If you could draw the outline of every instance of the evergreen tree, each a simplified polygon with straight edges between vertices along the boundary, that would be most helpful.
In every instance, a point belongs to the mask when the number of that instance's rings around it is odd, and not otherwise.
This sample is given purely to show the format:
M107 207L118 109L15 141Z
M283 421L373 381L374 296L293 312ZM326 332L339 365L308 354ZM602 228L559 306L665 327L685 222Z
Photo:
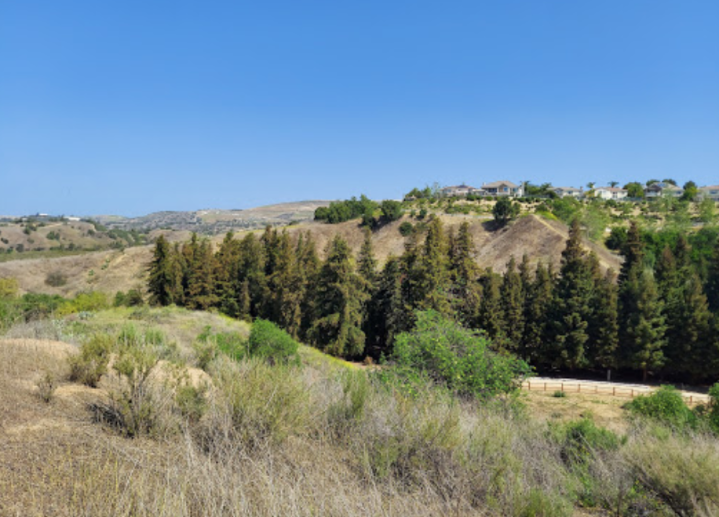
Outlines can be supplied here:
M643 269L644 253L644 245L638 225L635 221L631 221L629 229L627 233L627 239L622 248L622 253L624 257L624 261L620 269L619 280L620 285L624 283L627 279L630 271L633 267L637 266Z
M239 250L239 258L236 277L237 286L236 291L241 295L238 304L241 309L240 317L247 319L258 317L267 319L268 315L265 309L270 296L267 284L264 249L263 243L256 238L254 234L249 233L240 241ZM246 299L242 299L243 295L249 298L249 307ZM241 291L246 282L245 294Z
M554 339L557 348L557 352L554 362L554 366L564 366L574 369L588 366L587 344L588 338L587 327L592 314L592 300L594 288L592 265L588 259L582 245L582 234L579 222L575 219L570 228L570 235L565 249L562 253L562 263L555 293L554 308Z
M173 261L172 251L168 242L164 236L160 235L156 241L155 248L152 261L149 268L149 284L150 302L155 305L160 305L165 306L176 302L177 280L173 270Z
M435 217L428 223L427 234L419 263L418 271L417 286L419 290L419 303L418 307L422 310L434 310L443 314L449 314L451 310L448 297L449 285L448 256L448 245L440 218Z
M187 306L191 309L207 310L217 304L218 298L215 292L215 282L214 275L216 268L212 246L207 239L203 239L194 252L192 265L189 276L187 291Z
M705 288L706 293L710 310L715 314L719 312L719 240L717 240L708 269L707 276L707 280Z
M494 339L496 345L502 349L506 346L505 338L503 334L503 329L505 328L503 306L501 299L501 286L502 282L501 277L488 268L481 278L482 292L482 297L479 309L476 326L486 332L488 336Z
M590 337L590 364L609 369L617 366L617 353L619 330L618 297L618 288L616 282L616 275L613 270L609 269L604 276L595 277L595 293L592 300L592 313L588 328Z
M273 273L268 279L269 290L272 295L272 303L269 317L293 337L298 337L302 321L301 305L303 292L299 270L299 266L288 234L286 230L275 238L274 247L274 260Z
M317 290L317 318L314 322L310 334L320 349L333 355L344 357L356 357L363 353L365 336L362 330L362 305L365 295L362 290L361 281L355 271L350 249L346 241L338 235L329 244L325 261L320 272Z
M504 321L503 333L506 337L508 341L508 346L511 350L516 352L521 348L524 326L524 314L525 294L522 288L522 283L520 274L516 271L516 263L513 256L509 262L505 273L500 291Z
M393 342L396 335L411 329L412 313L408 312L404 303L402 292L402 267L400 259L390 256L387 260L378 281L378 286L369 303L366 326L367 332L367 353L378 360L383 355L387 357L391 355Z
M232 232L228 232L220 246L215 256L215 261L216 269L214 274L216 285L216 293L219 299L220 310L224 313L232 317L239 317L240 313L237 288L236 273L239 257L239 242L235 239Z
M520 355L533 364L541 364L546 365L551 364L551 348L547 346L549 342L547 332L548 318L550 314L553 297L554 276L550 266L545 267L538 262L534 278L526 292L525 327Z
M321 263L317 253L315 243L309 230L305 237L300 241L298 241L297 252L299 272L303 289L302 296L303 300L302 305L302 322L300 335L303 339L307 339L307 333L311 326L315 318L316 292L318 279Z
M628 277L622 288L625 292L625 300L630 303L622 308L625 312L626 324L625 336L623 345L626 349L627 365L643 372L643 381L646 382L648 371L660 367L664 362L665 328L662 305L651 270L643 269L638 265L630 270Z
M460 320L465 324L469 323L476 314L478 310L481 297L481 287L478 281L479 269L473 257L474 245L470 231L469 223L465 221L460 226L458 234L450 239L450 248L449 267L450 281L452 286L450 290L453 308Z

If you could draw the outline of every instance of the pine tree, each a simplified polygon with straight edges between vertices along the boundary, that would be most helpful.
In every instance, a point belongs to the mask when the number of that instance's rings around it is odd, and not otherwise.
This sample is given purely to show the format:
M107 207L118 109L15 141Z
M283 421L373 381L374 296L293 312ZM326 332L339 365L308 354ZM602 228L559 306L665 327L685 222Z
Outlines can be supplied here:
M418 307L422 310L434 310L443 314L449 314L451 310L448 296L449 286L448 255L448 245L440 218L434 217L428 225L427 234L419 262L417 286L420 290Z
M479 269L473 257L474 246L468 222L464 221L460 226L458 234L450 239L450 247L449 270L451 286L450 293L453 308L460 320L465 324L469 323L477 312L479 307L481 286L478 281Z
M215 261L216 269L214 274L216 285L215 289L219 300L220 311L232 317L239 317L240 313L238 302L238 297L236 277L236 273L239 257L239 242L235 239L232 232L228 232L220 246L215 256Z
M288 234L285 229L275 240L273 273L268 279L269 290L272 295L270 318L291 335L296 338L299 334L302 321L301 305L303 292L299 270L299 266Z
M582 234L579 222L575 218L570 229L570 235L565 249L562 253L562 263L555 293L554 308L554 338L557 348L557 353L553 361L555 366L564 366L574 369L588 366L587 346L588 336L587 329L592 309L591 305L594 287L592 266L586 255L582 245Z
M627 236L627 240L622 249L622 253L624 257L624 261L620 269L619 280L620 285L626 281L632 268L637 266L643 269L644 253L644 245L638 225L635 221L631 221Z
M238 302L239 307L244 306L239 315L247 320L255 317L268 318L266 309L267 303L270 298L267 283L264 250L263 243L256 238L253 233L248 233L240 242L238 263L236 280L237 284L236 290L240 295ZM247 286L245 295L249 297L249 308L246 301L242 299L243 294L241 290L245 282ZM250 310L245 314L244 309Z
M538 262L534 278L526 292L525 327L520 355L532 364L543 365L551 364L551 350L547 333L548 318L550 314L553 297L554 277L551 267L545 267Z
M214 275L216 268L214 254L211 245L207 239L203 239L199 246L194 252L192 266L189 276L187 291L188 307L192 309L207 310L217 304L218 298L215 289L215 282Z
M391 355L394 336L411 329L412 314L407 311L404 302L402 292L402 269L400 259L390 256L387 260L378 281L378 285L368 305L368 311L366 324L367 344L367 353L378 360L383 355L387 357Z
M604 276L595 277L595 293L592 300L592 313L588 328L590 337L590 364L609 369L617 367L617 354L619 325L618 302L618 288L616 282L616 275L613 270L609 269Z
M719 312L719 240L717 240L708 269L707 276L707 281L705 286L705 290L707 297L710 310L715 314Z
M662 306L653 276L650 270L643 269L638 265L631 269L623 287L627 294L626 299L633 303L622 308L626 311L627 325L624 344L629 367L643 371L643 381L646 382L648 371L660 367L664 362L665 328Z
M498 347L502 348L506 348L505 336L502 334L505 327L503 308L501 298L501 277L488 268L480 279L482 287L482 297L476 324L477 327L485 331L489 337L493 338Z
M302 339L308 339L307 334L315 318L316 295L318 279L321 263L317 253L315 243L309 230L302 241L298 243L297 252L299 272L303 287L302 300L302 322L300 335Z
M377 279L377 262L374 256L372 242L372 233L369 228L365 228L364 233L364 240L358 256L357 267L359 275L364 279L368 286L369 291L371 291Z
M344 357L357 357L363 352L365 335L362 329L362 304L365 296L361 287L361 281L355 271L350 249L346 241L338 235L329 243L326 260L320 272L317 290L317 318L314 322L310 334L320 349L333 355Z
M504 321L503 333L506 337L508 341L508 347L515 352L521 348L524 326L524 314L525 294L522 288L521 276L516 270L516 263L514 257L509 260L500 291Z
M155 248L152 261L149 268L149 285L150 301L152 304L165 306L174 303L176 297L175 293L177 288L176 283L176 279L173 273L173 262L172 251L166 238L161 234L156 241Z

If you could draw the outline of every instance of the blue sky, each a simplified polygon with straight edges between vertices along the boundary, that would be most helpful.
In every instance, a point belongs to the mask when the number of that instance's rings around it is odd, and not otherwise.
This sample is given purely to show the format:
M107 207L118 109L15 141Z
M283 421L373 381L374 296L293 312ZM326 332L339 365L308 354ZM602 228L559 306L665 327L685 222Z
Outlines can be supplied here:
M211 207L240 208L293 200L345 198L363 192L374 198L397 198L415 186L509 179L577 186L597 182L672 178L719 184L719 1L590 0L425 1L421 0L243 1L0 1L0 214L53 213L137 215L159 210L188 210Z

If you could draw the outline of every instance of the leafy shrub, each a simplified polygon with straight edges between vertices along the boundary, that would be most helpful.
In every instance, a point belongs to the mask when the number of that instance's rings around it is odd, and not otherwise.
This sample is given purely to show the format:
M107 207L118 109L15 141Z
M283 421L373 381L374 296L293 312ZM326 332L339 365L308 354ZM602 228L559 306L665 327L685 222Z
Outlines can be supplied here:
M70 374L69 377L72 381L79 382L93 388L96 387L102 376L107 372L107 368L111 353L114 348L114 341L113 337L106 334L97 334L81 345L79 354L69 357Z
M402 236L406 237L412 234L414 230L414 226L408 221L404 221L399 227L399 231Z
M599 427L590 419L585 418L581 420L571 422L555 428L556 437L561 445L561 452L563 460L570 465L587 463L596 451L617 450L622 442L616 434L607 429Z
M566 392L558 390L554 392L552 396L556 398L566 398L567 396Z
M92 292L78 294L74 299L66 301L59 306L56 313L60 316L81 312L94 312L103 310L109 307L108 299L106 294L98 291L90 291Z
M45 280L45 284L49 286L56 287L60 287L66 285L67 281L67 276L60 271L55 271L48 273Z
M497 354L490 349L491 341L479 332L463 328L457 323L434 311L416 312L417 321L413 331L400 334L396 338L392 360L394 365L394 370L398 375L411 383L424 378L445 386L457 394L484 398L516 391L530 372L529 365L513 356Z
M679 391L673 386L663 385L655 392L650 395L639 396L630 402L625 406L632 414L655 420L672 426L678 429L686 427L695 427L697 423L697 417L686 404L683 397Z
M707 415L711 429L716 433L719 434L719 383L716 383L710 388L709 393L710 399L709 410Z
M19 289L19 285L17 279L13 278L0 278L0 299L5 298L15 298L17 295Z
M291 336L271 322L266 320L258 319L253 324L250 333L248 347L250 355L263 358L271 363L286 363L298 361L297 351L299 345Z

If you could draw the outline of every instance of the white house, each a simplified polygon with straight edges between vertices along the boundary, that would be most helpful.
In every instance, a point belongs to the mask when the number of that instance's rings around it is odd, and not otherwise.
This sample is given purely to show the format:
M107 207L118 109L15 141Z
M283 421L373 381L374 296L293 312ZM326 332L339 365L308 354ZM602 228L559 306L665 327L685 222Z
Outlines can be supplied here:
M676 197L680 197L683 193L683 189L677 186L670 183L661 182L657 182L645 187L644 191L647 198L654 198L666 195Z
M466 196L470 194L483 194L482 189L478 189L474 187L469 186L465 184L454 186L450 186L442 188L441 191L443 195L451 197Z
M708 186L700 187L699 190L700 196L709 198L715 201L719 201L719 185L715 185L713 186Z
M627 198L627 190L622 188L616 187L599 187L594 189L594 193L595 197L607 200L619 200Z
M482 188L488 195L495 196L499 196L520 197L524 196L524 189L523 185L518 185L505 180L488 183L483 183Z
M580 200L584 195L583 189L581 188L578 189L573 187L554 187L552 190L560 197L573 197Z

